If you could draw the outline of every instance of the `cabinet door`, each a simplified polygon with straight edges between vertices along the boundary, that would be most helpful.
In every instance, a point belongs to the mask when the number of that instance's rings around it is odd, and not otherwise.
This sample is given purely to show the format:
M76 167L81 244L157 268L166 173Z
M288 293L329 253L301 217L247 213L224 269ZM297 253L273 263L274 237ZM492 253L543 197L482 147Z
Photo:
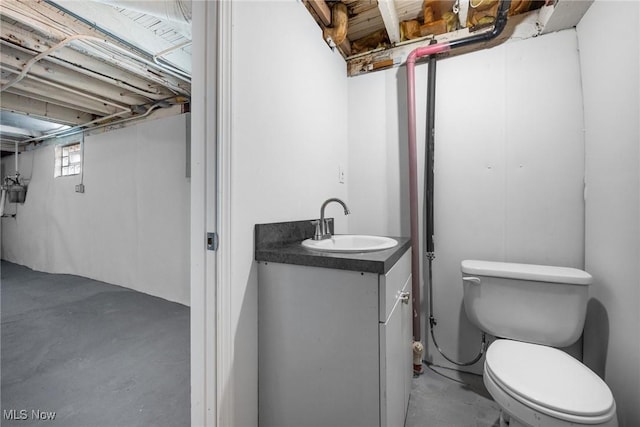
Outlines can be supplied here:
M380 324L380 402L380 418L382 427L395 427L404 425L412 378L412 328L411 281L409 277L401 291L410 293L406 303L402 299L398 298L387 321Z
M259 264L258 315L258 374L259 426L264 427L371 427L379 424L379 331L378 274L274 263Z

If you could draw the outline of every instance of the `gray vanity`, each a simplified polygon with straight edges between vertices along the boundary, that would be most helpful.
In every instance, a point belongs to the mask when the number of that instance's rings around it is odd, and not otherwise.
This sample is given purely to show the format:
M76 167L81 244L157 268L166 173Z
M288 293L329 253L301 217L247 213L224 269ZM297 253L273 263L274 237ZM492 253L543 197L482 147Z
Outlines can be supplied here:
M258 294L259 426L264 427L298 427L311 426L336 427L375 426L396 427L404 425L412 375L412 330L410 263L410 239L393 237L399 243L393 248L371 252L331 253L309 250L300 243L315 234L310 220L284 223L255 225L255 258L258 263Z

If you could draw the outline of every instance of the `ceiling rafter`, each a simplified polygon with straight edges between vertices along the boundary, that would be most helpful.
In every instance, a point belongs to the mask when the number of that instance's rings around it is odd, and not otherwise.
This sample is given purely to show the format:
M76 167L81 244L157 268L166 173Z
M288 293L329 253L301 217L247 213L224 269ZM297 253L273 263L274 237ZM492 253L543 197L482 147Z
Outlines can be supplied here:
M78 125L93 120L95 115L67 107L51 103L44 100L36 99L32 97L10 92L6 92L2 94L2 109L7 111L14 112L36 117L40 119L53 121L57 123L69 125Z
M47 80L54 84L58 84L65 85L69 87L76 87L92 93L105 99L124 104L138 104L147 102L154 97L147 95L143 96L130 90L124 90L126 84L113 79L109 79L105 82L94 73L88 73L89 75L76 71L75 67L66 67L48 60L43 60L34 64L25 78L38 78ZM18 73L21 68L25 53L4 44L0 56L3 67L12 68ZM164 97L171 96L168 92Z

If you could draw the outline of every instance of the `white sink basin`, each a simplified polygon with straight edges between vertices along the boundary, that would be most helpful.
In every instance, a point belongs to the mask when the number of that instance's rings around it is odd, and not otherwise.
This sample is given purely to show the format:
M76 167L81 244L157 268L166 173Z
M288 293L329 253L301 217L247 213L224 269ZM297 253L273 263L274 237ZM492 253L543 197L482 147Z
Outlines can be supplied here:
M330 239L320 240L307 239L302 242L303 246L309 249L325 252L367 252L383 250L395 247L399 243L391 238L381 236L363 235L333 235Z

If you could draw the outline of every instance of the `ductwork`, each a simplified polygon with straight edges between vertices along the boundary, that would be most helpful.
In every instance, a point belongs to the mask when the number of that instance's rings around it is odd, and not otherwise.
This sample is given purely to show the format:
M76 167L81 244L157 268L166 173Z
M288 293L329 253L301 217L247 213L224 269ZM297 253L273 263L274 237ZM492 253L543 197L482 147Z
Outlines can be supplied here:
M182 0L149 1L131 0L93 0L93 1L142 13L156 17L161 20L171 22L181 34L190 39L191 39L191 28L192 12L191 1Z

